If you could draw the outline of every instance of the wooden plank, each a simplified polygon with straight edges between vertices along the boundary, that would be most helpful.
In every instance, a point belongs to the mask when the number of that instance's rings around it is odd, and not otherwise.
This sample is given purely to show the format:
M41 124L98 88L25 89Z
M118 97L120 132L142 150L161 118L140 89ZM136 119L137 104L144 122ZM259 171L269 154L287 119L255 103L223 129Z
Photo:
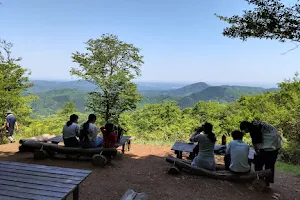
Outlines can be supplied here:
M46 185L41 185L23 182L18 182L7 180L1 180L0 178L0 184L3 185L15 186L18 185L20 187L33 189L37 189L46 191L57 192L69 193L72 189L63 187L59 187Z
M51 166L41 165L33 164L29 164L16 162L4 161L0 161L0 164L6 164L18 166L30 166L34 168L43 169L48 169L48 168L52 170L57 170L55 169L62 171L74 172L86 174L90 174L92 172L89 170L77 169L67 168Z
M119 142L115 144L115 147L117 147L121 146L130 140L131 136L122 136L122 137Z
M49 181L53 182L62 183L70 184L74 184L76 185L81 183L81 180L73 180L66 178L62 178L56 177L58 178L52 178L40 176L30 175L26 174L22 174L17 172L18 173L11 173L11 177L12 176L20 178L31 179L39 180L47 182ZM0 179L2 175L3 176L10 175L10 173L0 171Z
M47 168L43 169L39 169L29 166L31 165L24 166L20 166L5 164L0 164L1 167L15 169L29 171L36 171L48 173L52 174L56 174L67 175L81 177L83 178L87 176L89 174L83 173L85 174L81 173L73 172L63 171L56 169Z
M2 195L0 195L0 200L23 200L23 198L13 197L6 196Z
M171 150L175 150L185 152L193 152L193 151L196 146L197 145L193 143L177 142L176 142L171 149Z
M51 138L46 141L58 143L63 142L65 141L63 140L62 136L58 136Z
M0 190L14 191L22 193L38 195L45 196L60 198L61 198L65 197L67 193L63 193L57 192L47 191L36 189L23 188L18 186L4 185L0 185Z
M43 172L34 171L18 170L19 169L4 168L0 166L0 172L12 173L17 173L21 174L37 176L44 177L55 178L68 179L72 180L81 181L82 179L82 177L77 177L65 175L52 174Z
M16 197L24 199L37 200L61 200L61 198L45 196L41 195L37 195L24 193L15 191L0 190L0 196L2 195L12 197Z
M46 182L44 181L33 179L25 179L17 177L6 175L8 176L0 176L0 180L5 180L19 182L24 183L28 183L41 185L61 187L66 188L73 189L76 185L77 184L72 184L70 183L66 184L60 183L49 181ZM18 185L18 183L14 184L17 185Z

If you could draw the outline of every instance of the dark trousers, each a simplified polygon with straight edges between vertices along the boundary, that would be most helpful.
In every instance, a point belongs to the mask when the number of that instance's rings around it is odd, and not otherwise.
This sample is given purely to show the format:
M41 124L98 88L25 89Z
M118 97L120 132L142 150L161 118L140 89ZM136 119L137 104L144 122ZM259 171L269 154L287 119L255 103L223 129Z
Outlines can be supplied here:
M64 141L64 145L67 147L78 147L79 145L79 141L76 139L78 138L72 137L71 138L63 139Z
M278 155L279 149L278 150L272 151L268 151L260 150L259 154L255 155L254 158L255 167L255 171L262 171L264 166L265 170L270 169L271 169L272 173L270 177L266 177L265 180L267 184L272 183L274 183L274 179L275 165Z
M224 156L225 170L230 170L229 167L231 162L231 158L230 155L226 155Z

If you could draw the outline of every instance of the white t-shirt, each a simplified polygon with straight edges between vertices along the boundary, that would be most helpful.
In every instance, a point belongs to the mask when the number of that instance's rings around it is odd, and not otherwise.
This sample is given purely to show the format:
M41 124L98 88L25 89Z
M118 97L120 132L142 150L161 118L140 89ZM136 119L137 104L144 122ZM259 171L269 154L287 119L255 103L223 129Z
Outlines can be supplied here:
M227 147L226 152L227 155L230 155L231 159L231 162L229 167L232 171L237 172L247 172L250 170L250 166L248 161L249 149L250 148L247 144L240 140L234 140L230 142Z
M95 142L97 138L98 134L100 131L95 124L91 123L89 123L88 136L89 141ZM82 130L83 126L83 124L81 127Z
M62 133L63 133L63 138L66 139L74 137L79 136L80 130L80 128L78 124L74 123L73 123L69 126L65 125L67 124L64 125Z
M262 122L260 122L256 121L252 124L257 126L259 125L262 127L261 130L262 135L263 143L258 145L260 148L265 150L266 151L273 151L278 149L282 147L284 143L280 135L275 127L269 124Z

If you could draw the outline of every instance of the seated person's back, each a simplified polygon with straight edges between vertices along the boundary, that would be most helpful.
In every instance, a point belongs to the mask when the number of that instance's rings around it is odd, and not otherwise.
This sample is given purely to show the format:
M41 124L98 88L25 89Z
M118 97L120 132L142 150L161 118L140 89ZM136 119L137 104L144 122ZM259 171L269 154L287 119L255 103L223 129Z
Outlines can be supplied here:
M117 135L114 133L113 128L114 127L112 123L108 123L104 126L106 127L101 127L101 131L103 135L103 147L106 148L110 148L114 147L116 142L117 142Z
M78 124L78 116L75 114L74 114L70 116L70 120L64 125L63 130L62 132L63 136L64 143L66 147L75 147L79 146L79 142L78 141L77 136L79 136L80 130L80 128Z
M192 165L196 165L196 166L210 170L215 170L216 164L215 165L214 152L214 147L216 139L214 134L212 132L212 126L210 123L206 123L201 127L194 133L192 135L190 139L191 142L198 142L199 148L199 152L192 162ZM205 134L200 134L203 130Z
M234 140L229 143L226 150L225 162L226 168L234 172L241 173L249 172L250 170L249 160L248 158L250 146L242 141L243 135L243 133L239 131L232 131L232 136Z
M92 148L99 147L102 143L102 138L98 138L99 129L97 127L94 123L96 122L96 117L94 114L90 114L87 122L84 123L81 128L80 133L80 142L82 147L85 148Z

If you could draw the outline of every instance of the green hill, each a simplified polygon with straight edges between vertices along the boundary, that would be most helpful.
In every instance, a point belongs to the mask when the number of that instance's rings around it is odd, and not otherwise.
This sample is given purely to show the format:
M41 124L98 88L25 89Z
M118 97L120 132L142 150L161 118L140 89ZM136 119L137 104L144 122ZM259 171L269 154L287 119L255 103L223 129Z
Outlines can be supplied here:
M268 91L268 90L273 91L271 90L258 87L236 86L213 86L207 88L200 92L194 93L185 97L184 97L179 101L178 105L182 108L192 107L199 101L216 101L222 103L233 102L235 101L240 97L244 95L250 95L261 94Z
M64 103L69 102L74 102L77 109L79 111L83 113L85 112L85 110L86 92L82 90L78 89L55 89L57 90L52 90L45 92L35 94L40 98L36 100L31 105L35 113L40 115L47 116L53 114L58 110L63 108L64 107Z
M141 90L140 93L145 96L150 97L164 96L179 97L187 96L193 93L200 92L205 89L211 86L203 82L199 82L197 83L192 84L176 89L166 90L162 91L154 90Z

